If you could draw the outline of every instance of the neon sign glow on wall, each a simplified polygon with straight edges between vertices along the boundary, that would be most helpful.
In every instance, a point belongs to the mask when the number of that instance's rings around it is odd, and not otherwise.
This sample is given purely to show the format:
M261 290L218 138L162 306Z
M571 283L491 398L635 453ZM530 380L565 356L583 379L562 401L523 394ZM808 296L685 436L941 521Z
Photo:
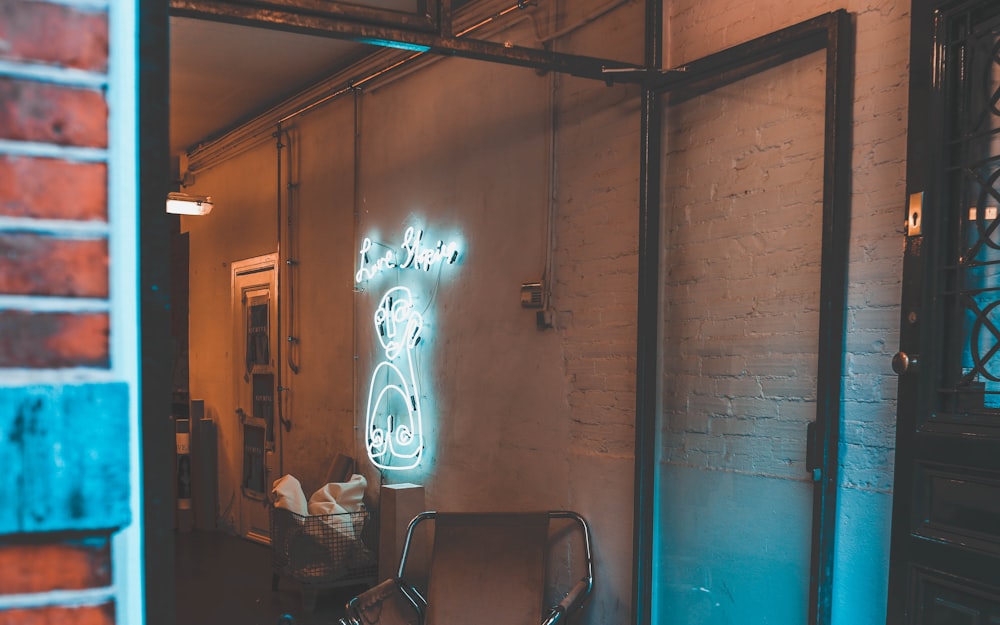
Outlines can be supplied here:
M431 247L424 247L423 242L424 231L411 226L406 230L400 247L404 253L403 260L399 262L393 249L386 249L385 253L372 261L369 254L375 245L368 236L363 240L359 254L360 258L360 266L355 275L355 283L371 279L388 269L420 269L427 271L439 263L453 264L459 259L458 243L452 242L446 244L440 239Z
M416 469L422 459L425 443L420 391L415 364L417 345L421 342L424 325L423 315L416 308L410 288L395 285L384 293L373 316L374 328L383 352L371 375L367 402L365 432L367 453L374 466L384 470ZM458 245L453 242L446 244L439 239L434 246L424 247L423 231L409 226L401 242L402 260L398 260L393 248L372 260L374 244L370 238L364 238L359 252L360 262L355 277L357 283L369 280L389 269L418 269L429 272L432 267L455 263L459 257Z
M414 366L414 350L419 342L423 323L422 315L414 309L412 295L407 287L394 287L384 294L374 316L374 322L379 341L384 351L384 359L376 365L371 378L366 418L367 453L374 464L382 469L406 469L416 467L420 461L424 444L420 393Z

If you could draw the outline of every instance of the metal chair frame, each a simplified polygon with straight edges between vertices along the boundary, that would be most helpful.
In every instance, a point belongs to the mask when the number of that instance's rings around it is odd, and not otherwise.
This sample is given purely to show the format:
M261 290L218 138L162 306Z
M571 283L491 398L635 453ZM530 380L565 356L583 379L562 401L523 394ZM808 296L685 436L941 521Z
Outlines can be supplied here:
M396 576L380 584L371 590L351 599L346 606L346 617L340 620L340 625L366 625L359 606L363 599L371 593L378 592L385 592L387 583L401 594L412 607L418 623L423 623L426 615L427 599L414 585L406 581L406 567L416 529L423 523L434 520L443 515L458 516L467 513L443 513L435 511L426 511L415 516L409 523ZM575 512L563 510L546 511L550 521L557 519L569 520L578 525L581 531L586 571L585 575L576 582L557 604L549 608L540 625L556 625L581 608L593 590L594 574L590 529L583 517ZM479 515L491 513L471 513Z

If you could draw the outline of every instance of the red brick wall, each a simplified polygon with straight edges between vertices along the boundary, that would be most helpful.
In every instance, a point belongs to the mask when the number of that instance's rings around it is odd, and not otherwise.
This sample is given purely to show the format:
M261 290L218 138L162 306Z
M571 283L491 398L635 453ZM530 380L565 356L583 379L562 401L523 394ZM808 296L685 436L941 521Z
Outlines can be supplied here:
M0 593L26 595L42 593L53 590L78 591L109 586L111 579L110 549L107 539L100 540L91 539L87 541L25 544L11 544L0 546ZM114 622L114 603L104 600L92 605L75 606L45 605L34 607L15 607L0 611L0 625L32 625L36 624L71 625L96 625Z
M112 591L110 534L128 520L120 505L90 504L99 482L56 472L62 462L78 463L62 473L84 474L91 468L121 467L124 446L107 437L96 447L77 433L75 404L92 428L94 414L111 414L118 430L126 403L107 399L122 395L122 385L92 384L68 391L57 382L65 368L106 370L110 365L109 340L108 169L107 162L108 128L107 77L109 58L107 10L20 0L0 0L0 369L14 369L28 385L0 387L0 429L23 435L0 438L0 462L14 467L0 488L16 483L21 489L44 488L64 494L35 509L16 498L4 502L9 511L0 515L0 625L49 623L91 625L116 622ZM31 370L47 375L34 384ZM127 496L127 482L116 489ZM46 430L41 437L32 428Z
M0 217L34 217L63 220L107 220L106 163L59 158L58 150L45 151L45 146L65 146L106 149L108 108L104 89L55 82L31 76L29 69L44 68L86 69L97 77L107 74L107 12L86 11L65 6L15 0L0 0L0 60L22 63L28 76L0 76L0 140L42 146L37 155L0 154ZM63 237L19 233L0 237L0 294L107 297L107 240L67 240ZM106 312L83 318L63 314L1 315L0 366L42 366L107 365L108 353ZM44 354L31 356L24 343L44 345ZM85 327L85 340L70 337Z

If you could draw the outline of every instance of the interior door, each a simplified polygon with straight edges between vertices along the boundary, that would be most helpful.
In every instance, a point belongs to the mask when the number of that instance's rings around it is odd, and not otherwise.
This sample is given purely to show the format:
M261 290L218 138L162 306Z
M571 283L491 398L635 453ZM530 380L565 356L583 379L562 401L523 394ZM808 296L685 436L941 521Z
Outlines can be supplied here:
M913 5L908 190L900 346L892 365L899 375L896 464L888 623L951 625L1000 624L1000 226L1000 4L996 0L952 1L916 0Z
M272 254L232 264L234 329L233 370L235 410L241 440L242 460L239 490L240 494L239 525L241 535L249 539L269 543L269 526L268 493L272 482L280 473L280 428L275 427L277 401L276 368L276 256Z

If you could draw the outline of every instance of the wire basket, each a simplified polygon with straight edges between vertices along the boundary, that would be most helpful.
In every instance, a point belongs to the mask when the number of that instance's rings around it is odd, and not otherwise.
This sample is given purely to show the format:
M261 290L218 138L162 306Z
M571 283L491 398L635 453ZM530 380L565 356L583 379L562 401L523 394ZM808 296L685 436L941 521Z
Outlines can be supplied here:
M282 508L272 508L270 518L273 565L274 574L292 579L304 587L329 588L375 582L377 577L377 554L378 532L377 515L363 506L360 511L337 514L303 516Z

